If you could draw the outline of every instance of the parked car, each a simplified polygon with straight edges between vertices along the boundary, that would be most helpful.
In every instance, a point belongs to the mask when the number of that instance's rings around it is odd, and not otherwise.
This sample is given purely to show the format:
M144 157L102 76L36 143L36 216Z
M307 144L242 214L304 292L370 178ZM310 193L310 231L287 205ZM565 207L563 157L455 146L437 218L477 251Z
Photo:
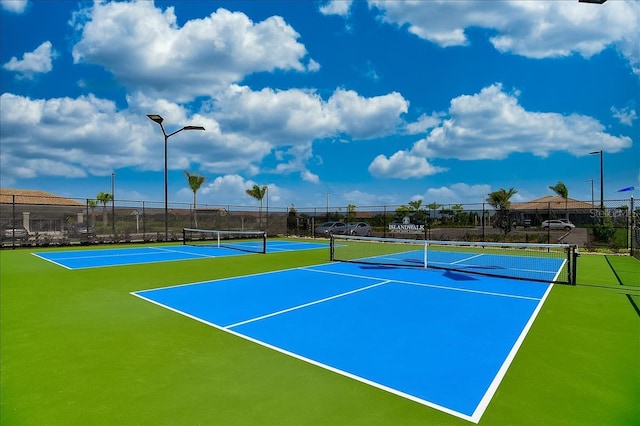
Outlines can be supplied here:
M348 235L367 236L371 236L372 232L372 229L370 225L364 222L359 222L355 223L349 224L348 223L346 231Z
M342 222L326 222L315 229L316 235L323 235L327 236L331 234L345 234L347 230L347 225Z
M575 225L566 219L559 219L555 220L548 220L544 221L541 225L542 229L546 230L548 229L552 230L556 230L561 229L569 231L575 228Z
M66 228L68 238L69 237L74 238L87 239L91 239L95 238L96 234L95 230L92 226L87 226L87 224L74 224L70 225Z
M9 241L13 240L17 241L26 242L29 238L29 234L26 228L21 225L14 225L8 224L3 227L1 236L2 240L9 240Z

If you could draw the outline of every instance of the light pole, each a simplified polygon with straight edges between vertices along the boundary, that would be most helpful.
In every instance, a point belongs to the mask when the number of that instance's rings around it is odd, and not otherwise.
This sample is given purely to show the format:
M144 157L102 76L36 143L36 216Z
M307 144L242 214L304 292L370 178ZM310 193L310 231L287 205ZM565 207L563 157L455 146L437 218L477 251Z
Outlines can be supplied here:
M166 133L162 124L163 119L160 115L154 114L147 114L147 117L160 125L164 138L164 208L165 230L165 241L168 241L168 157L167 153L168 143L168 138L184 130L205 130L205 128L201 126L185 126L169 134Z
M590 182L591 184L591 203L592 207L591 214L593 218L594 195L594 180L592 179L588 179L584 182Z
M590 182L591 184L591 201L592 207L594 204L594 180L592 179L588 179L584 182Z
M112 172L111 181L112 208L112 231L114 242L116 238L115 227L115 172Z
M603 171L603 151L601 150L599 151L594 151L590 152L590 155L599 154L600 156L600 207L603 212L604 210L604 192Z
M327 221L329 221L329 197L330 193L328 191L326 194L326 207Z
M265 191L267 200L266 205L266 229L268 233L269 227L269 196L268 185L265 186Z

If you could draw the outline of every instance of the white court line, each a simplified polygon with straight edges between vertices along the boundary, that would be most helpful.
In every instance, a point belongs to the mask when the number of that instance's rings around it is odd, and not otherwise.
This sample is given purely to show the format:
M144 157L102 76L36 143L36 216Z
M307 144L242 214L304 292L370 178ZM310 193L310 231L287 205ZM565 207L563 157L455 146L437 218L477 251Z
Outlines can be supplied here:
M503 270L519 272L555 275L554 281L556 281L562 268L566 262L565 259L559 271L542 270L526 268L504 267ZM478 254L473 256L465 258L453 262L431 261L433 260L428 261L427 268L430 265L454 265L471 260L478 257L484 256L484 254ZM407 258L402 258L390 256L382 256L381 259L388 259L391 261L406 262ZM481 268L486 265L469 264L465 264L466 269ZM419 251L415 251L416 254L422 254ZM379 257L372 257L369 259L376 259ZM404 263L397 266L406 266ZM510 278L516 279L520 277L512 277ZM410 254L414 252L406 252ZM510 277L505 276L506 278Z
M505 267L501 270L513 271L534 273L545 274L557 274L557 271L543 270L524 268ZM470 265L463 265L466 269L455 269L462 272L466 270L473 270L474 268L478 269L486 267L491 265L468 264ZM432 265L451 265L454 263L444 262L434 262L429 263ZM515 277L503 276L506 278L518 279L519 277ZM562 267L559 269L562 270Z
M69 270L73 270L74 269L62 264L55 261L41 256L37 253L32 252L31 254L41 259L49 262L53 264L64 268Z
M483 256L483 254L478 254L473 256L461 259L460 260L449 263L449 264L453 265L458 263L467 261L478 257ZM436 261L435 263L437 263Z
M353 290L347 292L332 296L296 306L261 316L226 326L223 328L227 329L275 316L292 311L304 308L310 306L328 301L334 299L343 297L352 294L363 291L386 284L392 281L390 280L384 280L384 281L368 286Z
M540 298L504 293L492 292L462 288L447 286L414 282L401 280L388 280L391 282L401 284L418 286L455 291L470 293L517 299L534 300L540 300ZM323 273L369 279L376 279L375 277L365 276L354 274L350 274L330 271L326 271L307 268L299 268L301 269L313 272Z
M200 257L211 258L218 257L214 255L203 254L186 251L180 250L169 249L161 247L149 247L150 249L157 250L162 252L175 253L184 254L196 257Z
M85 259L108 258L113 258L129 256L147 256L150 254L148 253L130 253L128 254L124 253L112 254L108 255L104 254L91 255L79 256L75 256L57 257L56 260L61 261L68 260ZM67 253L72 253L71 251Z
M480 420L484 412L488 406L510 366L518 351L521 346L546 300L554 284L550 283L547 290L531 315L528 321L493 380L479 403L473 413L470 420L477 424Z
M70 251L60 253L62 254L66 254L66 257L57 257L56 260L58 261L82 259L107 258L111 258L135 256L148 256L152 254L148 252L140 252L145 249L152 250L161 250L161 248L155 247L137 247L135 248L119 248L113 249L93 250L94 254L91 255L77 256L71 254L76 253L81 253L81 251ZM101 251L112 251L115 250L119 252L114 254L110 254L98 253ZM139 252L134 253L130 252L135 250ZM33 253L37 256L39 254ZM43 257L43 259L49 260L47 259Z
M164 304L148 298L132 291L130 294L148 302L182 315L222 331L275 351L284 354L349 378L407 399L462 419L478 423L479 418L476 420L472 417L454 410L387 386L346 371L287 350L263 341L235 331L227 327L223 327L219 325Z

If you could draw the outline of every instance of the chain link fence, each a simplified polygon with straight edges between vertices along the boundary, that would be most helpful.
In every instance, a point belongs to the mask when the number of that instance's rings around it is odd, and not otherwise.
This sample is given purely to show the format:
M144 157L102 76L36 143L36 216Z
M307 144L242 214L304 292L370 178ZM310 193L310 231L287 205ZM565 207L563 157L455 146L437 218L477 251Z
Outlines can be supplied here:
M575 244L584 250L608 249L614 252L626 252L637 256L640 243L640 209L634 205L634 199L606 200L600 204L556 197L547 202L512 203L508 210L497 210L487 203L465 204L431 204L423 206L388 205L378 206L330 206L310 208L290 208L198 204L196 209L189 203L168 203L166 211L164 202L123 200L113 200L105 203L92 199L77 199L4 194L0 207L0 221L3 247L34 246L132 242L178 241L182 238L182 228L253 231L264 230L271 236L284 236L317 237L315 229L326 222L337 221L348 223L363 222L370 226L370 236L462 241L490 241Z
M633 200L605 200L602 206L570 199L565 201L512 203L508 210L496 211L489 203L466 204L433 204L417 209L397 205L358 207L331 207L307 209L296 209L295 220L288 226L291 233L304 236L314 236L314 228L327 221L341 221L346 223L362 221L372 226L372 235L382 237L408 236L433 240L486 241L549 243L565 242L578 245L585 250L609 249L615 252L636 250L638 245L638 219L640 210L632 205ZM403 224L409 226L391 226L394 224Z
M112 243L177 241L182 240L182 228L194 228L249 231L265 230L270 236L287 234L287 215L288 209L225 205L198 205L197 209L186 203L168 203L166 210L164 202L117 200L101 203L93 199L74 199L66 198L17 196L13 195L10 202L0 202L0 224L2 228L2 247Z

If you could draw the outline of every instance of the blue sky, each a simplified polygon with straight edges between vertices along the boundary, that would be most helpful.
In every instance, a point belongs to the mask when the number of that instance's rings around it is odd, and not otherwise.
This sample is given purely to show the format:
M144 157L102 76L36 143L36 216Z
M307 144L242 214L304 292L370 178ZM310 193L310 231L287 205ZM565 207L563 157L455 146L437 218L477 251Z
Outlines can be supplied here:
M39 190L85 199L110 190L114 172L116 200L164 200L164 148L161 130L145 114L162 114L167 134L185 125L203 125L207 131L184 131L169 138L169 202L192 202L193 196L183 172L199 173L208 179L198 192L198 205L255 205L245 191L254 184L268 185L271 206L323 207L329 198L330 206L372 206L402 204L421 198L426 203L481 203L492 190L514 188L518 191L512 201L526 201L554 193L548 187L562 180L573 199L591 200L591 178L599 199L600 157L589 152L604 151L605 199L624 199L630 194L616 191L634 185L640 193L640 34L640 1L610 0L602 5L565 1L290 1L169 1L105 2L1 0L0 187Z

